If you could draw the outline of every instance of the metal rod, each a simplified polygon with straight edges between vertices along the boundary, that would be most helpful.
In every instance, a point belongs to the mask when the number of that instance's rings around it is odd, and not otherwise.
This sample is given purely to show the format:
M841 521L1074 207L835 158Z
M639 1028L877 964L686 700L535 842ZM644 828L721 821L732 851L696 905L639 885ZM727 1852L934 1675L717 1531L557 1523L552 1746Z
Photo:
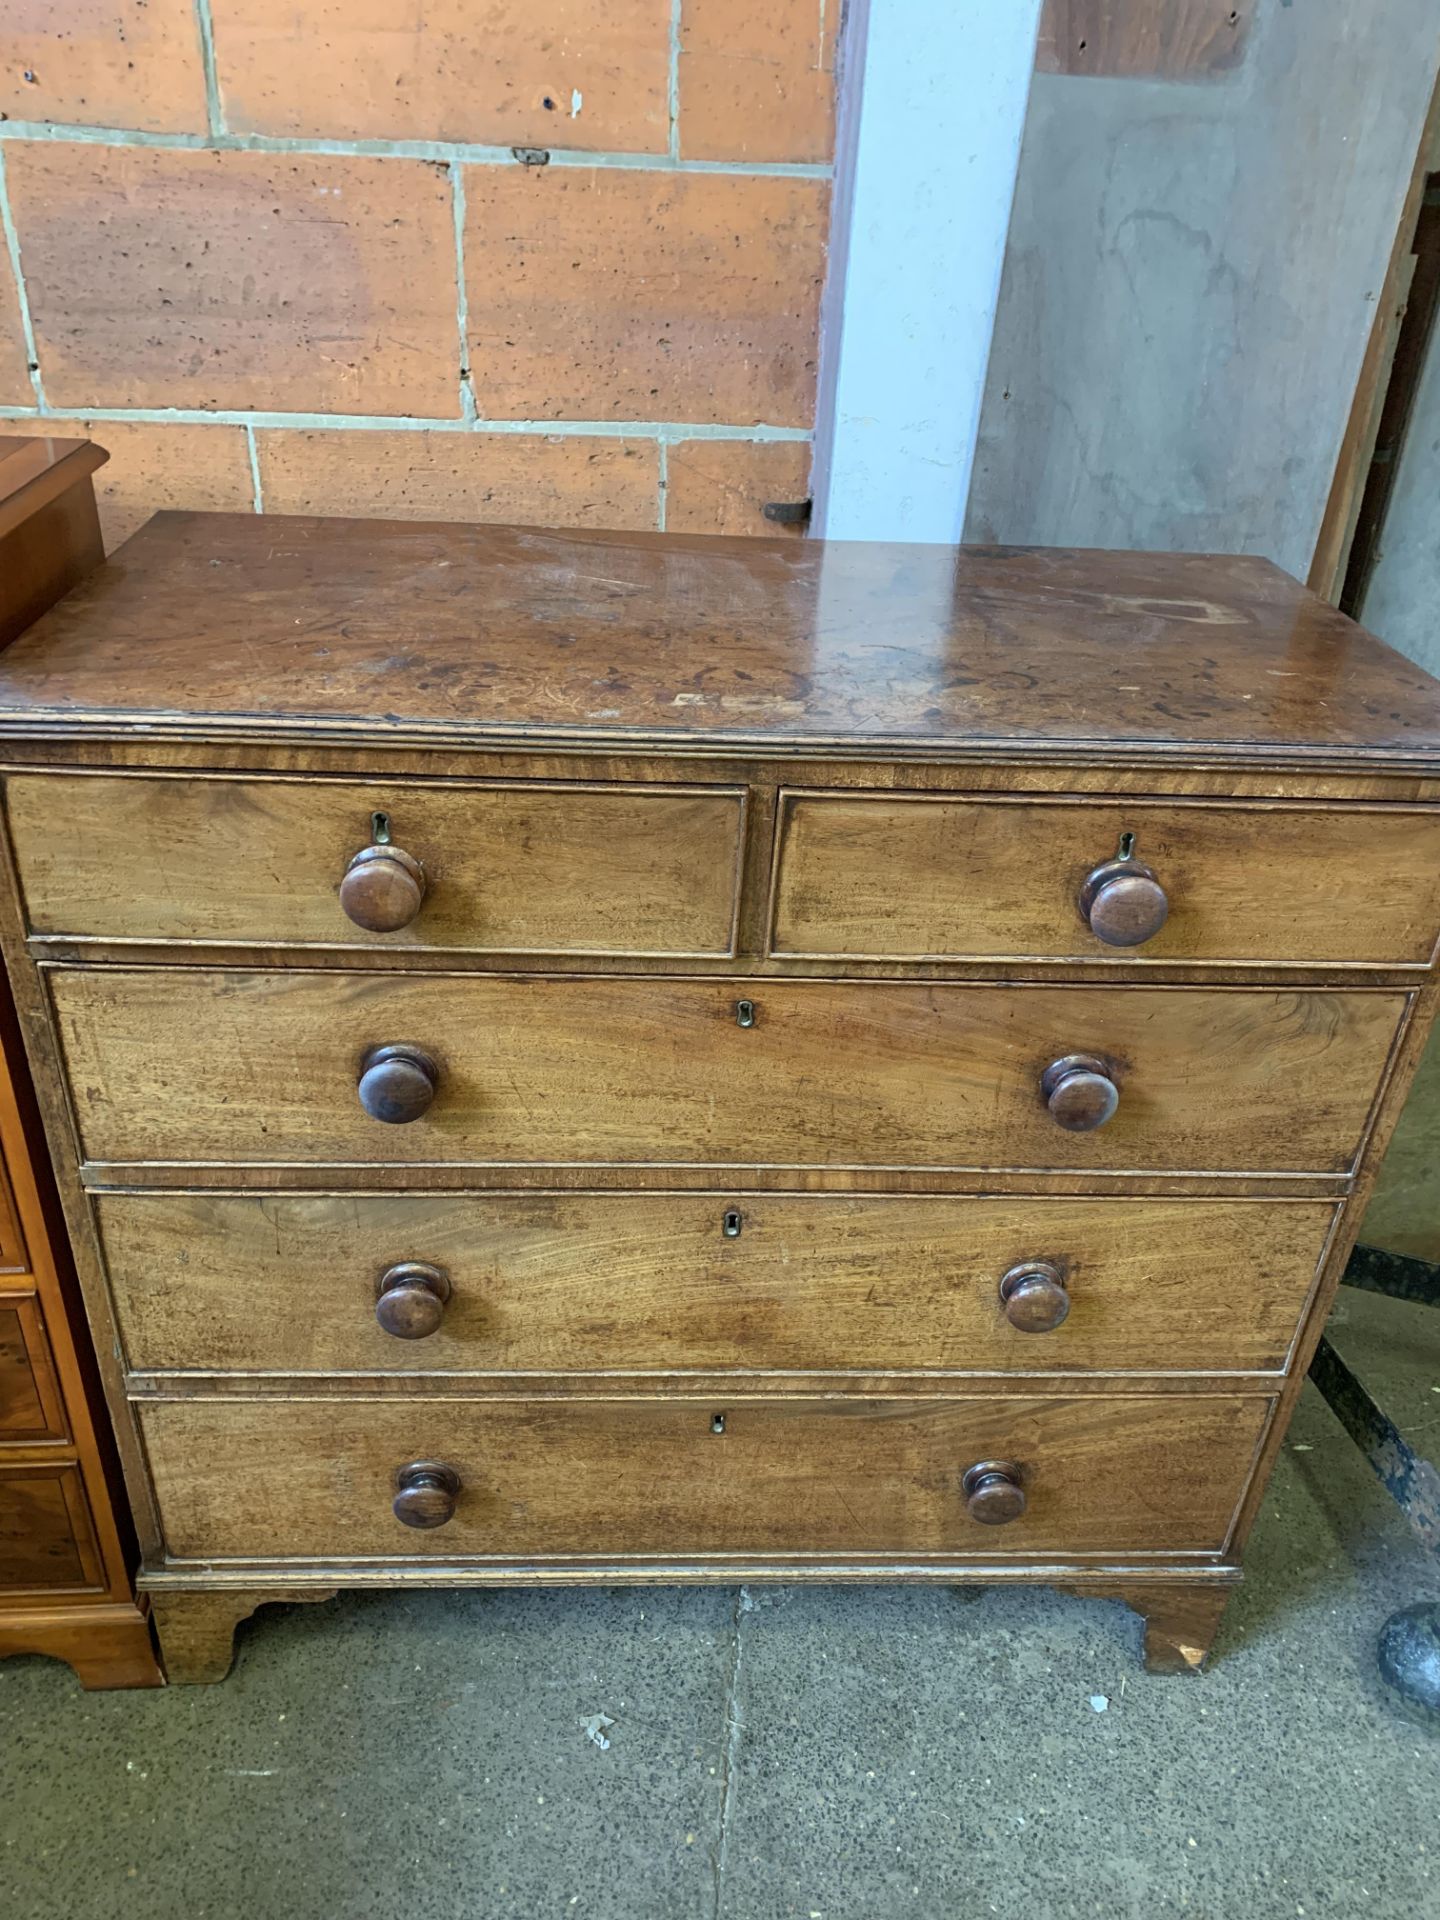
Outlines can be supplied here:
M1440 1264L1362 1244L1355 1247L1342 1278L1342 1284L1417 1304L1440 1307Z
M1310 1367L1310 1377L1330 1407L1365 1456L1379 1480L1399 1506L1412 1530L1429 1551L1440 1556L1440 1472L1427 1460L1419 1456L1323 1335Z

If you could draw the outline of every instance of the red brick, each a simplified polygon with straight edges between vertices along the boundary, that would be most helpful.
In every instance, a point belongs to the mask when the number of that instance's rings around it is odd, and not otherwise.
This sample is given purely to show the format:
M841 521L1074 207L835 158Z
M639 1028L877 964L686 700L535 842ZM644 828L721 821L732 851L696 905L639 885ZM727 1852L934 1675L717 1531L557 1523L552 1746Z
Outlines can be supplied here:
M678 94L680 151L684 157L775 162L829 162L833 153L835 38L842 0L683 0Z
M824 268L827 190L823 182L804 179L569 168L466 168L466 265L472 372L480 414L496 418L679 420L701 423L809 425L813 414L819 297Z
M257 435L265 511L609 528L650 528L655 525L658 483L656 448L651 442L605 437L364 430L272 430Z
M807 442L759 442L688 440L671 445L667 457L668 472L666 526L670 532L750 535L798 535L804 529L773 524L763 517L762 506L769 501L795 502L808 496L811 450Z
M194 0L7 0L0 12L0 118L166 132L205 132L207 125L205 83Z
M197 151L172 151L39 143L10 146L6 166L39 353L49 401L67 408L160 406L454 416L458 409L458 346L451 186L444 170L416 161Z
M409 0L403 5L361 0L212 0L218 76L228 124L237 130L296 136L421 139L595 150L664 151L668 140L669 0L448 0Z
M0 431L91 439L110 453L110 461L94 475L106 550L111 552L155 512L170 508L250 511L253 507L253 486L245 428L227 425L114 422L74 418L59 420L48 418L4 423Z
M35 397L29 374L17 295L7 250L0 244L0 405L31 405ZM0 434L8 432L10 427L0 422Z

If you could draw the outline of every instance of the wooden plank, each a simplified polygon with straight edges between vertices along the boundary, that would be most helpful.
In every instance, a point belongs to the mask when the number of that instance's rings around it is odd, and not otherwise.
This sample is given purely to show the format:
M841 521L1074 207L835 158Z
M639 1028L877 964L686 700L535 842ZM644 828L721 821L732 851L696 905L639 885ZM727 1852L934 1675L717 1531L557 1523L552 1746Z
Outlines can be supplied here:
M1378 438L1395 357L1410 296L1416 264L1414 241L1428 174L1440 163L1440 81L1437 77L1401 208L1389 259L1349 411L1307 579L1313 591L1337 605L1346 580L1350 554Z
M1037 70L1044 73L1146 77L1191 81L1229 72L1242 62L1255 10L1255 0L1115 0L1047 0L1042 14L1037 52Z

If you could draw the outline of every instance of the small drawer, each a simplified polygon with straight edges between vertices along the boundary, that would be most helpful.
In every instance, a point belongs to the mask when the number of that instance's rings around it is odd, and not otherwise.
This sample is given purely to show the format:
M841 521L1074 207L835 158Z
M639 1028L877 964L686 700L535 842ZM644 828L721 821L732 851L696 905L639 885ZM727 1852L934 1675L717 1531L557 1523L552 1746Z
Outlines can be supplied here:
M23 774L6 782L8 814L30 927L34 934L117 941L193 941L286 946L352 946L481 953L728 956L733 949L745 806L743 789L510 783L420 785L307 780Z
M696 1554L1040 1555L1223 1552L1272 1404L1256 1397L1165 1395L893 1400L574 1399L491 1402L420 1399L150 1403L140 1409L168 1550L180 1559L379 1556L400 1558L679 1557ZM1006 1469L990 1485L965 1487L968 1471L991 1462ZM413 1522L396 1519L396 1497Z
M427 975L373 972L113 968L55 970L51 986L85 1158L95 1162L785 1167L1345 1172L1352 1164L1408 998L1403 992L1088 986L1032 987Z
M483 1373L690 1372L701 1370L888 1371L1277 1370L1283 1367L1336 1212L1333 1204L1249 1200L1005 1199L754 1194L360 1195L126 1193L97 1195L96 1207L129 1365L136 1370Z
M0 1273L28 1273L29 1261L4 1160L0 1156Z
M1430 964L1440 932L1440 809L1357 805L1334 807L1135 801L1001 800L790 792L783 794L771 940L776 956L869 960L1075 959L1214 964Z
M63 1404L38 1299L33 1296L15 1297L0 1296L0 1443L25 1444L64 1439L67 1433Z
M21 1591L89 1589L101 1585L102 1572L89 1509L79 1469L73 1464L5 1466L0 1458L0 1591Z

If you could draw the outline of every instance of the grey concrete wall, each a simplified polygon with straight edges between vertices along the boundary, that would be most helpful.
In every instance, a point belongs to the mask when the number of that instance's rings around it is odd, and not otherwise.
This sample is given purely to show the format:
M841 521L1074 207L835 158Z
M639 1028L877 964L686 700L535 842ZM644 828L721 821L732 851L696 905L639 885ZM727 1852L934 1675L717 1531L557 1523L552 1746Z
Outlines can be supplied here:
M1364 624L1431 672L1440 676L1440 330L1438 326L1431 338L1380 539L1378 561L1371 576L1361 614Z
M1440 35L1440 0L1261 0L1244 60L1233 72L1191 83L1037 75L1033 84L965 536L975 540L1264 553L1300 576L1307 571L1428 105Z

